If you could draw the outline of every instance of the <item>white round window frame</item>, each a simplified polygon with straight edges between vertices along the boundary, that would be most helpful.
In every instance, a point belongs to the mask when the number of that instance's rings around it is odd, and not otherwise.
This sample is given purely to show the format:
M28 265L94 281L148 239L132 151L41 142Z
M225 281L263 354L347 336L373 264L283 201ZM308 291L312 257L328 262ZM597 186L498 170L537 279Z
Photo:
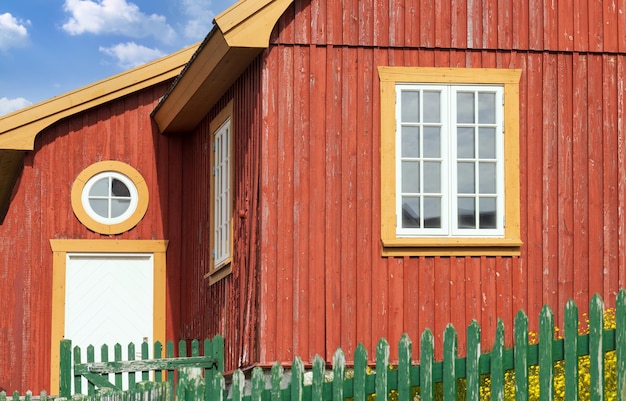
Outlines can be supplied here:
M134 182L124 175L116 171L105 171L95 175L88 180L82 190L82 194L81 198L82 202L82 207L91 218L100 223L108 225L118 224L130 218L137 208L138 202L138 192ZM90 193L93 186L99 181L106 178L107 179L116 179L122 182L127 188L130 194L130 202L126 210L120 215L116 217L106 217L99 214L91 207L90 200ZM113 199L109 194L106 199L110 202Z
M103 234L120 234L133 228L142 220L147 210L149 194L145 181L139 172L129 165L118 161L103 161L91 165L81 172L75 180L72 188L71 203L75 215L82 224L92 231ZM97 180L109 176L119 179L126 185L131 193L131 204L125 213L115 218L105 218L96 213L90 206L87 198L90 189Z

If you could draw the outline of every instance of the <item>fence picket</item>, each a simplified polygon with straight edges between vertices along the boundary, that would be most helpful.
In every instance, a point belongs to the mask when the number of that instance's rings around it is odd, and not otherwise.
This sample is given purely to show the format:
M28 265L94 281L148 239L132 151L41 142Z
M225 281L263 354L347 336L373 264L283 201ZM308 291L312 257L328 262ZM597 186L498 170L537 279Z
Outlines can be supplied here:
M554 327L554 319L553 314L549 307L545 306L541 309L540 318L539 366L540 376L540 401L551 401L553 398L553 371L553 349Z
M231 388L232 394L232 398L231 396L232 401L242 401L244 396L245 376L241 370L237 370L233 373L232 380L232 384Z
M74 376L74 393L82 393L82 377L78 375L79 376ZM81 350L78 346L73 348L73 356L74 364L81 363Z
M496 331L496 335L493 348L490 354L491 370L491 397L492 401L504 400L504 372L503 361L504 339L504 324L502 320L498 318Z
M389 357L390 353L389 344L383 337L378 343L376 350L376 372L375 383L376 400L386 400L389 392L388 384L389 362Z
M481 334L480 325L473 319L467 329L467 345L466 368L466 400L478 400L480 396L479 390L480 388L480 377L479 362L481 350L480 348Z
M450 324L448 324L444 333L444 348L443 371L443 395L444 401L454 401L457 397L457 387L456 364L458 345L457 333L454 327Z
M344 391L345 369L345 357L343 352L340 348L336 350L333 356L333 372L332 399L335 401L344 401Z
M311 401L324 401L324 383L325 363L321 356L316 355L313 359L313 377L311 381ZM362 364L362 358L357 357L358 351L358 347L354 358L355 360L354 374L355 382L357 379L357 364ZM361 395L355 394L354 401L365 401L364 399L360 399ZM365 391L363 391L363 398L365 395ZM366 359L365 363L367 363Z
M616 366L617 374L617 397L618 401L626 401L626 291L623 289L619 291L616 302L616 310L615 314L616 326L616 356L617 362Z
M426 329L421 336L420 357L420 365L421 369L420 382L420 395L422 401L433 401L434 397L433 365L434 363L434 338L430 330Z
M154 345L154 359L161 359L162 355L163 347L161 342L157 341ZM157 382L163 382L163 372L162 370L158 370L154 372L154 381ZM135 352L134 349L134 344L133 347L133 353ZM133 378L134 376L134 371L133 373Z
M595 294L589 304L589 343L590 373L590 401L601 401L603 397L604 363L604 356L602 348L603 344L603 303L598 294Z
M399 344L398 383L398 401L411 401L411 394L410 371L412 363L412 343L408 335L404 333L401 338Z
M87 347L87 362L95 362L95 348L92 344ZM89 382L87 384L87 394L90 395L94 395L95 393L95 386L93 383Z
M291 401L303 401L303 393L304 371L304 366L302 361L300 357L296 357L292 365L291 374L292 375L290 384L291 388ZM344 366L345 369L345 363Z
M131 342L131 343L128 344L127 349L128 360L131 361L135 360L136 356L135 351L135 344ZM133 372L128 372L128 387L129 389L133 389L136 385L137 384L136 379L136 374L133 370Z
M149 358L149 345L147 341L143 341L141 345L141 359L144 360L148 360ZM142 370L142 381L148 381L149 379L149 371L144 370L143 372ZM171 386L172 390L174 388L174 384L172 381Z
M366 401L367 397L366 388L366 380L368 364L367 356L367 352L363 344L359 344L355 350L354 361L354 401ZM320 357L316 355L316 359L314 362L323 362ZM322 401L322 398L313 398L313 401Z
M117 361L122 361L122 351L121 344L118 343L114 345L114 360ZM115 374L114 375L115 385L120 389L124 388L123 387L122 373L117 373Z
M523 311L519 311L515 319L514 335L515 339L514 356L515 382L515 393L516 401L528 401L529 396L528 391L528 319L526 315Z
M565 382L565 401L578 401L578 382L579 378L578 367L578 321L579 323L578 308L571 298L567 303L565 309L564 338L564 347L565 351L564 356Z
M166 358L174 358L175 354L174 349L174 344L171 340L166 343ZM169 384L171 389L175 388L174 384L175 378L174 371L172 370L167 370L167 380ZM171 397L167 400L169 401L174 401L174 391L169 392L170 396Z
M284 372L284 368L277 363L272 366L271 372L271 384L270 397L271 401L281 401L281 384Z
M250 401L262 401L263 397L263 392L265 388L265 383L263 369L257 366L252 371L252 385L251 396Z

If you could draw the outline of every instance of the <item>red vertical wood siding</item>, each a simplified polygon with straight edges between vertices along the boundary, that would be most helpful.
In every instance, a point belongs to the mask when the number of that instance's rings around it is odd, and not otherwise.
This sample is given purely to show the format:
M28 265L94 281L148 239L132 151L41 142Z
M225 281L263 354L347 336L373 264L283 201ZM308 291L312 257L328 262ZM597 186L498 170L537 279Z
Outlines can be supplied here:
M255 333L259 290L257 283L259 260L258 243L263 240L259 235L259 185L260 181L259 152L261 125L259 110L260 76L260 62L255 62L194 130L186 135L168 137L180 147L181 184L172 183L170 189L174 194L172 198L180 197L180 203L173 204L170 210L170 218L181 223L176 233L171 232L170 244L175 243L181 250L171 258L181 258L172 262L180 268L180 307L175 312L178 326L173 329L178 338L184 340L209 337L219 334L227 338L225 360L227 371L242 366L247 366L257 358L258 353L255 348ZM211 254L209 213L212 190L209 185L211 170L209 157L211 138L209 123L225 106L230 101L234 102L232 119L234 155L235 164L233 196L235 200L233 229L235 238L232 274L210 286L207 276ZM293 154L293 143L287 149ZM294 227L290 220L285 226ZM293 166L293 156L289 165Z
M590 296L598 292L611 307L618 289L624 285L626 252L621 246L626 230L620 212L626 199L622 177L626 171L623 136L625 55L618 53L624 47L623 4L616 9L607 2L577 1L555 3L539 0L454 3L419 1L361 3L315 0L295 3L295 11L275 32L270 50L265 54L262 74L263 110L261 205L261 271L260 323L259 362L288 361L297 355L309 360L317 353L329 360L338 346L350 356L359 342L363 342L371 355L379 336L394 342L406 331L416 343L424 328L432 329L440 345L445 324L451 323L460 331L460 349L464 349L464 330L472 319L478 320L488 341L493 337L498 317L508 326L507 340L510 344L514 317L521 308L527 312L536 331L538 310L545 304L551 305L560 324L564 302L573 297L584 311ZM379 86L376 67L383 65L412 66L522 68L520 87L520 161L522 248L520 257L424 257L384 258L380 256ZM298 190L302 177L308 178L309 186ZM325 333L323 341L310 333Z
M120 239L165 239L169 221L163 214L167 205L167 193L162 190L167 184L167 177L160 177L157 171L157 158L168 160L166 139L158 134L149 116L159 98L167 90L169 83L163 83L65 119L46 129L37 136L34 150L26 155L23 171L17 183L6 219L0 227L0 291L3 295L3 314L0 325L0 386L9 391L49 390L52 277L52 254L49 239L86 239L109 238L89 231L76 219L71 208L70 194L73 181L84 168L96 162L109 159L120 160L133 166L143 175L149 188L150 200L146 216L134 229L114 237Z

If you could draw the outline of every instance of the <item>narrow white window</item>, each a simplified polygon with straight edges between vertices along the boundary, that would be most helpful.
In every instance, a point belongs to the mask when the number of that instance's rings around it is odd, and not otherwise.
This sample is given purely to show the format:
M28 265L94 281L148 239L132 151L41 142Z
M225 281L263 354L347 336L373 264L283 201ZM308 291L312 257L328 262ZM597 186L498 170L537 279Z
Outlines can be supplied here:
M495 85L442 85L396 84L396 234L400 237L502 237L504 232L503 87Z
M231 217L232 213L231 162L231 129L230 118L215 131L213 141L214 163L213 167L214 185L214 221L213 262L214 267L218 268L230 259L231 255Z

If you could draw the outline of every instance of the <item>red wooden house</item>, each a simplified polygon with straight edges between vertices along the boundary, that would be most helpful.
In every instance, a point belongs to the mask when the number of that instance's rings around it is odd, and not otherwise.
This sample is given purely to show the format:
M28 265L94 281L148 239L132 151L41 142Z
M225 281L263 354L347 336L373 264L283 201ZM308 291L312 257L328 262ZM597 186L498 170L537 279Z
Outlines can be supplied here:
M126 266L106 288L114 287L136 263L150 270L152 338L189 339L224 334L227 369L323 355L328 361L338 346L350 357L359 341L371 352L380 336L394 342L406 331L415 342L428 326L440 342L444 327L451 322L461 333L473 318L481 324L484 337L492 338L498 317L504 319L510 344L514 315L523 308L536 329L538 310L547 303L561 322L560 310L571 297L583 311L592 294L599 293L610 307L626 279L625 221L626 191L625 132L626 2L472 1L242 0L216 18L214 28L199 47L0 119L0 199L4 212L0 229L1 293L8 311L0 323L0 386L18 388L55 388L54 365L57 340L78 330L68 323L81 300L75 294L103 269ZM108 192L97 192L102 179Z

